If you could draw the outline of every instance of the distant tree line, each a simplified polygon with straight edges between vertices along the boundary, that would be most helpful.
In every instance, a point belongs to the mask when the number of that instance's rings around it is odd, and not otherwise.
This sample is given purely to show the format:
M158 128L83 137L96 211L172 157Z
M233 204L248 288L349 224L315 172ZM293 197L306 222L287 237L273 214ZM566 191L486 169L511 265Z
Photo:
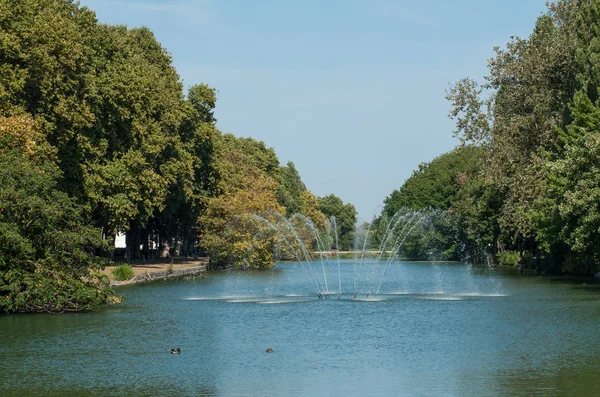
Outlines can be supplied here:
M458 259L469 257L502 256L502 252L514 252L522 263L543 271L591 274L599 270L600 254L600 47L600 0L560 0L548 5L548 11L538 18L532 33L527 39L513 37L505 48L495 48L496 56L489 61L489 74L482 85L471 79L461 80L447 92L452 105L451 116L458 122L455 135L461 142L461 147L421 166L406 183L386 200L384 214L388 215L401 206L419 209L427 207L441 209L452 215L450 234L436 252L445 258ZM427 256L424 248L417 256Z
M219 132L215 121L216 90L204 84L191 86L186 95L169 53L157 42L151 30L98 23L94 12L70 0L0 0L0 310L9 312L79 310L108 301L113 295L106 278L97 272L104 266L115 234L126 234L128 260L147 257L152 243L177 242L182 254L201 249L210 256L212 265L272 267L274 239L259 242L242 227L252 212L275 211L288 214L303 212L323 229L331 216L343 214L334 195L319 199L306 189L292 163L282 167L274 151L262 142ZM351 244L353 230L344 228L343 243Z

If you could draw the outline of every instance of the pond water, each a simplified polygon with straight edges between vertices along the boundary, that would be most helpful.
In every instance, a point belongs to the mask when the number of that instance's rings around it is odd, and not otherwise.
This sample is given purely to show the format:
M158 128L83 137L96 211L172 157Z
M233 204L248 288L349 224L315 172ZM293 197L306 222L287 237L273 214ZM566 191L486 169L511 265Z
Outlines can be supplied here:
M453 263L432 263L390 262L382 281L371 273L371 265L356 266L348 259L339 265L334 261L316 264L310 270L297 263L279 264L275 270L264 272L216 272L197 279L150 283L118 289L125 299L123 304L78 314L0 316L0 396L42 395L47 396L145 395L186 396L591 396L600 395L600 286L589 279L552 279L518 274L514 269L492 269ZM330 291L339 293L340 280L343 294L317 299L316 290L324 287L323 267ZM181 347L181 355L170 354L170 348Z

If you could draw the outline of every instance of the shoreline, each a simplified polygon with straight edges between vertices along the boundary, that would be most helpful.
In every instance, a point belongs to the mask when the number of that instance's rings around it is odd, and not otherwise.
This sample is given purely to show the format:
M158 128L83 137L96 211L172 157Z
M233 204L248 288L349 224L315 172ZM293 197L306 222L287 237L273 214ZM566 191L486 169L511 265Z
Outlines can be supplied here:
M101 272L108 276L112 287L116 287L135 284L182 277L195 276L205 271L208 264L208 258L200 258L196 260L174 258L172 261L168 259L161 259L145 261L137 263L117 263L116 266L108 266ZM123 264L127 264L131 266L134 272L134 277L128 280L120 281L115 280L112 274L112 270Z

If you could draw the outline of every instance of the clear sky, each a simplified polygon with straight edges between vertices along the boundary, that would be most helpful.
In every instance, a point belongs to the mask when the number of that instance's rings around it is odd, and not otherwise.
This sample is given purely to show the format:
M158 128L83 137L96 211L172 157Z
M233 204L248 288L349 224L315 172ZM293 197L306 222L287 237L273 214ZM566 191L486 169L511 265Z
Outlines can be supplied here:
M504 46L512 35L529 36L536 19L546 9L544 0L179 0L80 0L81 4L95 10L100 22L137 27L147 25L170 53L186 88L196 83L206 83L218 90L216 117L221 131L262 140L276 151L281 163L294 162L308 189L320 196L332 193L355 205L362 219L368 220L393 190L399 188L418 165L452 149L458 143L452 138L453 122L447 118L449 107L444 95L449 84L467 76L480 80L486 73L487 59L493 56L493 46Z

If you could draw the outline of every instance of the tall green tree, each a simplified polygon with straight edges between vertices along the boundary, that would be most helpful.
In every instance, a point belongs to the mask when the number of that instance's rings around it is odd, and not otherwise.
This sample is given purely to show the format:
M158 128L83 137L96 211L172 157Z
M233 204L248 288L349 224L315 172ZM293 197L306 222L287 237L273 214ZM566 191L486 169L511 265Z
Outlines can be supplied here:
M189 90L187 98L182 105L184 114L180 129L181 149L179 153L179 159L185 162L185 172L179 174L176 182L169 190L164 210L157 215L155 221L160 227L156 230L163 239L172 239L183 242L183 251L188 253L195 249L194 244L198 230L198 218L206 211L209 199L218 195L219 176L215 159L215 142L220 139L220 133L217 128L213 112L216 104L216 90L204 84L192 86ZM149 231L146 229L143 234L147 235Z
M339 245L339 249L345 251L354 249L354 237L357 218L357 212L354 206L349 203L345 204L340 198L332 194L327 196L318 198L318 203L320 211L328 218L332 217L332 216L336 218L338 238Z
M600 262L596 248L600 242L600 189L598 185L598 178L600 159L600 107L592 103L588 95L581 91L576 94L572 110L573 121L563 134L564 150L561 156L546 164L548 180L544 196L539 202L538 233L543 252L551 257L551 264L555 266L562 265L562 269L574 272L595 273Z
M591 231L596 223L591 203L583 204L591 212L576 204L573 198L594 197L584 164L595 161L594 139L597 129L597 106L600 71L597 65L600 53L599 1L562 0L548 4L548 12L538 18L532 33L527 39L513 37L504 49L496 48L496 56L490 62L487 83L481 87L467 79L460 82L448 94L453 106L451 116L457 119L459 138L467 142L477 142L490 148L482 179L463 190L463 211L480 218L479 214L487 214L498 222L499 230L495 246L499 249L508 248L533 252L549 269L574 271L576 261L589 272L595 259L590 247L595 240ZM489 100L481 100L482 88L492 96Z
M216 220L205 215L218 213L215 207L233 205L237 196L247 195L255 190L260 197L270 198L271 190L278 193L279 202L285 204L287 213L300 212L307 213L322 230L328 221L319 210L316 198L306 189L292 163L282 168L273 149L251 138L238 138L218 131L214 114L217 99L216 90L204 84L192 86L185 97L170 55L160 44L149 29L100 24L93 12L72 0L0 0L0 116L6 125L21 125L20 132L10 139L29 151L34 141L25 137L34 125L53 157L49 161L59 167L54 177L55 188L67 194L91 222L105 234L126 233L129 259L140 257L139 246L147 244L151 233L158 234L162 239L183 241L188 251L198 232L209 229L215 234L220 233ZM283 208L269 201L263 208Z
M487 149L480 146L469 145L459 147L448 153L443 154L430 162L420 164L418 168L402 186L385 199L382 213L387 223L393 220L398 211L406 212L410 210L422 211L420 215L423 219L418 228L406 241L400 254L410 258L455 260L471 258L475 254L479 231L469 227L471 223L478 224L479 219L476 202L466 202L465 196L474 197L467 193L474 193L479 179L483 160L488 153ZM374 236L377 245L383 237L378 227L379 235ZM384 229L388 223L383 224Z
M82 164L85 192L92 205L96 215L105 229L112 232L122 231L127 233L128 247L136 247L130 256L138 256L140 238L138 233L156 213L164 210L169 190L179 180L190 174L190 155L181 142L179 130L183 118L181 87L178 76L171 64L171 58L146 28L128 30L121 26L98 26L98 33L102 41L98 49L105 52L104 61L105 65L98 73L98 99L94 106L96 121L92 129L78 137L78 145L87 161Z
M101 237L101 231L90 226L88 210L56 188L62 174L53 161L55 153L27 119L0 119L0 310L6 312L53 312L82 310L111 300L114 294L106 277L97 272L103 267L102 260L92 254L95 249L106 249L106 243Z
M138 230L156 213L164 209L169 188L191 171L190 154L182 144L180 137L183 98L180 80L171 63L171 58L147 28L136 29L98 24L93 12L71 0L5 0L0 3L0 111L5 117L28 112L36 119L48 142L58 149L58 163L62 171L59 187L71 196L91 205L95 221L107 232L127 231L129 239L133 241L132 232Z
M201 245L209 254L211 267L235 266L239 268L268 268L274 265L274 250L278 237L253 216L270 212L282 213L285 209L277 201L276 196L280 183L279 162L273 149L260 142L250 138L239 138L229 134L223 134L215 141L215 166L218 177L218 194L208 200L206 211L200 215L199 221Z
M404 183L401 188L393 191L390 196L385 199L383 212L391 218L399 209L406 208L414 210L421 210L426 208L443 209L452 209L457 199L460 186L459 177L473 176L478 172L482 154L484 150L479 147L471 145L458 148L449 153L445 153L428 163L422 163Z
M27 112L38 120L42 132L59 152L59 163L64 176L60 182L61 187L73 196L80 195L82 183L81 156L77 149L77 137L83 130L92 126L95 119L91 103L97 91L94 57L96 52L94 41L97 24L94 13L70 0L3 0L0 4L0 113L5 116L12 116Z
M281 166L281 185L278 191L278 200L286 209L287 216L297 213L302 212L303 202L303 193L307 190L295 166L291 161L285 166Z

